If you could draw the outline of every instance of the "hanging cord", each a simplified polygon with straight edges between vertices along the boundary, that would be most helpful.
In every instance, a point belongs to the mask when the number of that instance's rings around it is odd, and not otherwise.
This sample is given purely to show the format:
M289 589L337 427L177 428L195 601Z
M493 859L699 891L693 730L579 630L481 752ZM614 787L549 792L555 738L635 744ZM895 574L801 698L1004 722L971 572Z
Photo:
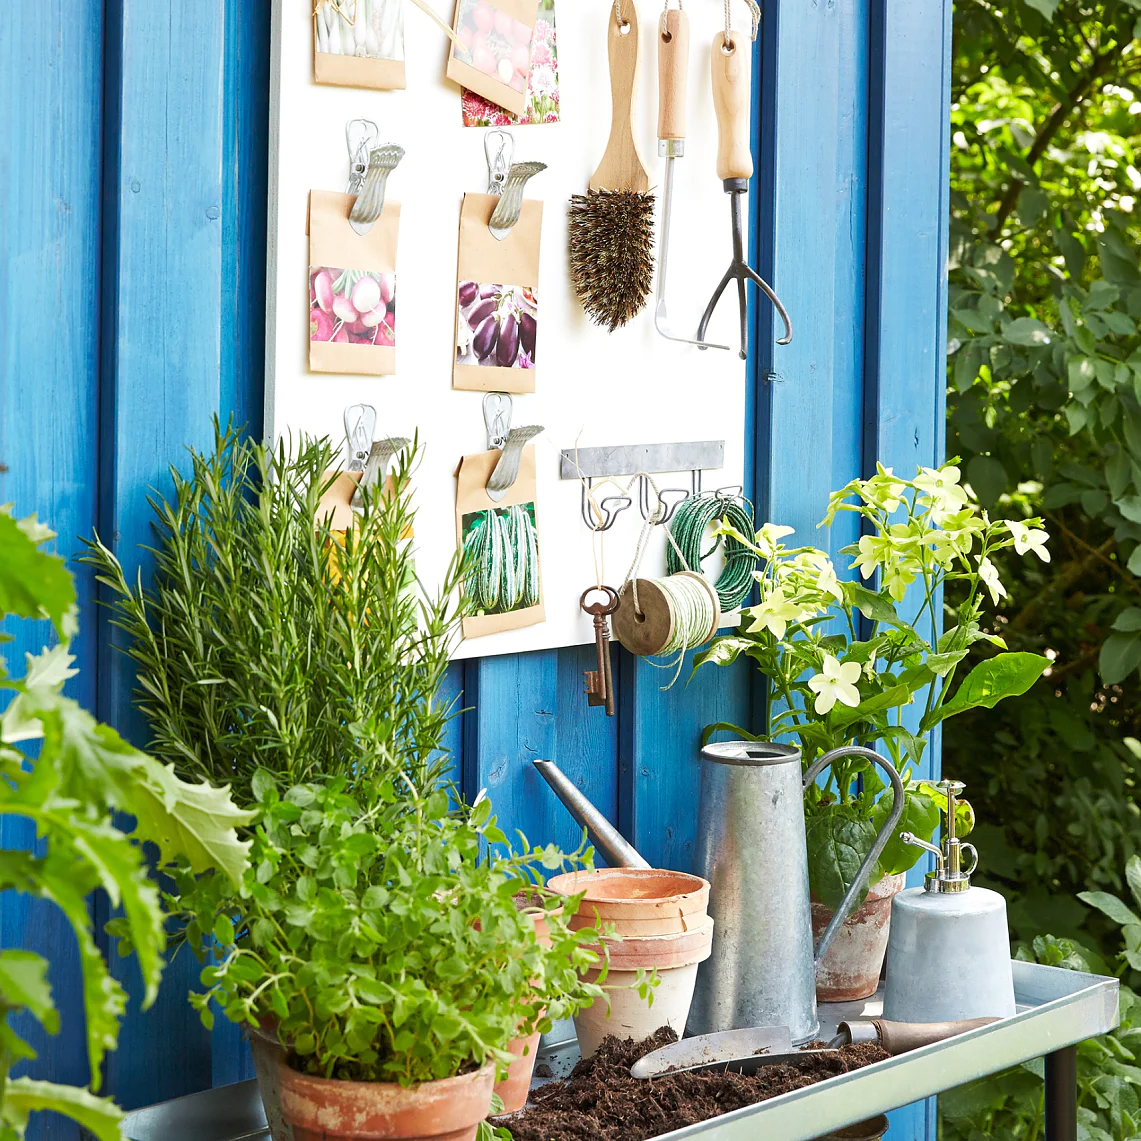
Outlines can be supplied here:
M349 0L313 0L313 13L315 21L323 8L329 7L343 19L350 27L355 24L356 6L361 0L355 0L351 16L345 7ZM452 29L435 11L425 0L410 0L435 23L462 53L468 50Z
M749 8L751 20L751 40L755 42L759 32L761 17L761 11L758 0L745 0ZM732 29L732 15L731 8L732 0L724 0L725 28L725 35L726 43L729 42Z
M667 568L672 575L684 569L695 570L721 546L724 550L725 568L715 584L723 612L735 610L745 601L753 586L753 573L759 564L757 555L738 540L729 536L718 538L712 547L702 553L701 546L707 528L716 521L724 520L745 537L754 532L753 506L743 498L728 499L713 495L687 499L679 505L669 526L669 532L673 542L667 550Z
M628 22L623 18L622 11L622 0L614 0L614 12L616 24L620 29L624 29L628 26Z
M654 668L674 670L674 675L667 685L660 687L665 692L678 682L687 652L706 642L713 632L717 616L712 588L697 571L690 570L687 564L685 573L673 573L667 578L652 580L665 599L671 616L670 636L658 655L668 658L676 654L675 660L657 663L651 658L644 658ZM638 572L648 538L664 510L660 504L645 523L640 533L634 556L621 593L629 586L636 616L644 616L638 597ZM667 557L685 560L667 527L666 535L670 545Z

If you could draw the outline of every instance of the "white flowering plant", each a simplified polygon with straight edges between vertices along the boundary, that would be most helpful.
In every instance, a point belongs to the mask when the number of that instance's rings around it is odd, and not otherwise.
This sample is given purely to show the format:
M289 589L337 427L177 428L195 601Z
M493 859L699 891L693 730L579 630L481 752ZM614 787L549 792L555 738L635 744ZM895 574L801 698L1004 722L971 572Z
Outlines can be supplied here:
M913 778L931 731L950 716L1027 692L1050 662L1037 654L1007 652L1002 637L984 627L986 607L998 605L1006 594L994 556L1005 549L1049 561L1048 537L1039 520L991 520L960 483L960 470L950 462L939 469L921 468L910 481L879 465L871 479L853 481L832 495L822 526L830 526L840 511L860 514L865 534L844 550L859 578L842 580L828 555L814 547L784 545L794 529L766 523L751 540L727 527L721 529L749 547L760 557L758 604L744 611L739 631L715 640L694 664L730 665L742 654L754 660L770 683L767 733L755 735L723 723L707 728L706 738L723 729L757 740L799 742L806 768L820 754L846 744L879 745L903 777L908 798L900 828L930 840L946 801L935 788ZM810 878L814 896L832 908L838 905L891 809L893 795L868 762L854 759L833 765L826 785L813 785L806 793ZM899 840L897 834L886 847L870 882L910 869L922 853ZM984 641L996 649L959 681L956 676L972 647ZM943 587L958 582L959 609L944 615ZM969 805L963 805L960 835L973 823Z

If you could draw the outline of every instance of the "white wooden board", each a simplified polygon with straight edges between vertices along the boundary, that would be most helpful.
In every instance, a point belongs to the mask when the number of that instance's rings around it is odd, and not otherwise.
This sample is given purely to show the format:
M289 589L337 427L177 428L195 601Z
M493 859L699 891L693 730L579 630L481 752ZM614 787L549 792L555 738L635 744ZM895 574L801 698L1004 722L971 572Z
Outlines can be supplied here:
M443 78L447 51L443 34L411 5L406 18L407 91L387 92L320 86L312 83L312 0L274 0L273 79L271 115L266 434L271 439L298 432L342 440L345 406L363 401L379 409L378 434L411 436L417 428L427 448L417 483L419 568L426 580L438 579L455 546L454 475L459 456L486 448L481 394L451 390L459 208L464 192L488 190L483 130L462 126L459 88ZM545 624L464 642L458 656L470 658L592 642L592 623L579 609L580 594L596 580L591 536L581 520L579 485L558 479L560 448L725 439L725 468L706 477L706 488L742 484L746 369L736 352L703 351L665 341L653 329L652 302L634 323L612 335L589 323L574 297L566 266L566 203L584 190L604 150L611 118L606 33L613 0L557 0L557 24L562 118L559 124L514 128L516 161L543 160L550 168L531 182L529 195L545 200L536 394L515 397L515 424L544 424L538 447L538 500ZM382 140L400 143L408 153L389 183L389 195L402 204L399 262L398 376L379 378L311 374L307 366L308 337L306 209L310 189L345 190L348 173L345 124L359 116L378 122ZM687 3L692 29L688 151L677 167L669 300L674 327L690 335L730 259L730 207L715 172L716 130L710 82L710 44L724 17L721 2ZM644 160L659 185L665 162L657 157L657 26L661 0L638 0L642 54L638 134ZM619 588L628 569L643 521L635 506L604 538L605 580ZM737 344L736 298L730 289L710 331L711 339ZM665 540L659 529L650 542L641 573L663 573ZM666 476L660 486L688 486L688 476ZM436 0L443 16L452 17L450 0Z

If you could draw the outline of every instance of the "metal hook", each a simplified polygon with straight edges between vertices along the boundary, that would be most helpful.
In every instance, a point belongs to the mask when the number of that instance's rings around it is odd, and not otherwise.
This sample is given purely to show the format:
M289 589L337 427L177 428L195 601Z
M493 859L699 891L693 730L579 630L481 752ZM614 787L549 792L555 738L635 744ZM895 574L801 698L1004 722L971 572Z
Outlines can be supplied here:
M373 406L361 404L347 406L344 415L344 420L349 451L349 464L347 470L354 473L363 471L369 456L376 429L377 413Z
M356 233L362 236L370 231L383 212L388 177L396 168L405 155L404 149L396 144L387 144L370 150L368 165L361 188L350 215L350 224Z
M351 194L360 194L369 165L369 152L379 144L380 136L377 123L366 119L353 119L346 124L346 143L349 155L350 171L347 192Z
M485 137L485 152L489 173L488 195L499 196L502 192L512 164L515 143L511 133L502 129L496 128L488 131ZM492 136L499 137L498 147L493 155Z
M489 392L484 397L483 410L487 433L487 442L488 450L502 450L510 430L513 411L513 401L509 394L497 392Z
M526 184L531 178L547 169L547 164L540 162L526 162L512 165L508 174L500 200L490 220L489 227L490 233L499 241L503 241L508 237L520 218Z
M683 488L674 488L652 489L649 480L646 476L641 476L638 481L639 485L639 508L643 519L656 525L663 525L669 523L680 504L691 497L691 492ZM651 490L656 494L657 507L651 510ZM678 497L671 502L666 496Z
M597 533L602 533L611 529L621 513L632 506L634 500L628 495L617 495L606 497L599 503L595 503L590 495L594 482L592 477L586 477L580 485L581 512L584 523L591 530Z

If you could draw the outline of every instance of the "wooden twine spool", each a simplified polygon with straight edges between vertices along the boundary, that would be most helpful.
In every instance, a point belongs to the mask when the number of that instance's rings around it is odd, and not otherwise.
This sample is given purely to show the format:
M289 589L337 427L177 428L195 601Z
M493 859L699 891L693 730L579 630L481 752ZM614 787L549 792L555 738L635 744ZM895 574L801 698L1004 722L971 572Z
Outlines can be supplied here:
M638 578L637 583L638 607L635 606L633 584L629 581L621 590L618 609L612 616L611 621L614 637L629 651L636 656L649 657L665 652L672 652L678 631L672 600L657 580ZM721 624L721 611L716 588L703 576L687 570L671 578L689 578L701 584L709 596L712 609L711 627L692 645L700 645L712 638Z

